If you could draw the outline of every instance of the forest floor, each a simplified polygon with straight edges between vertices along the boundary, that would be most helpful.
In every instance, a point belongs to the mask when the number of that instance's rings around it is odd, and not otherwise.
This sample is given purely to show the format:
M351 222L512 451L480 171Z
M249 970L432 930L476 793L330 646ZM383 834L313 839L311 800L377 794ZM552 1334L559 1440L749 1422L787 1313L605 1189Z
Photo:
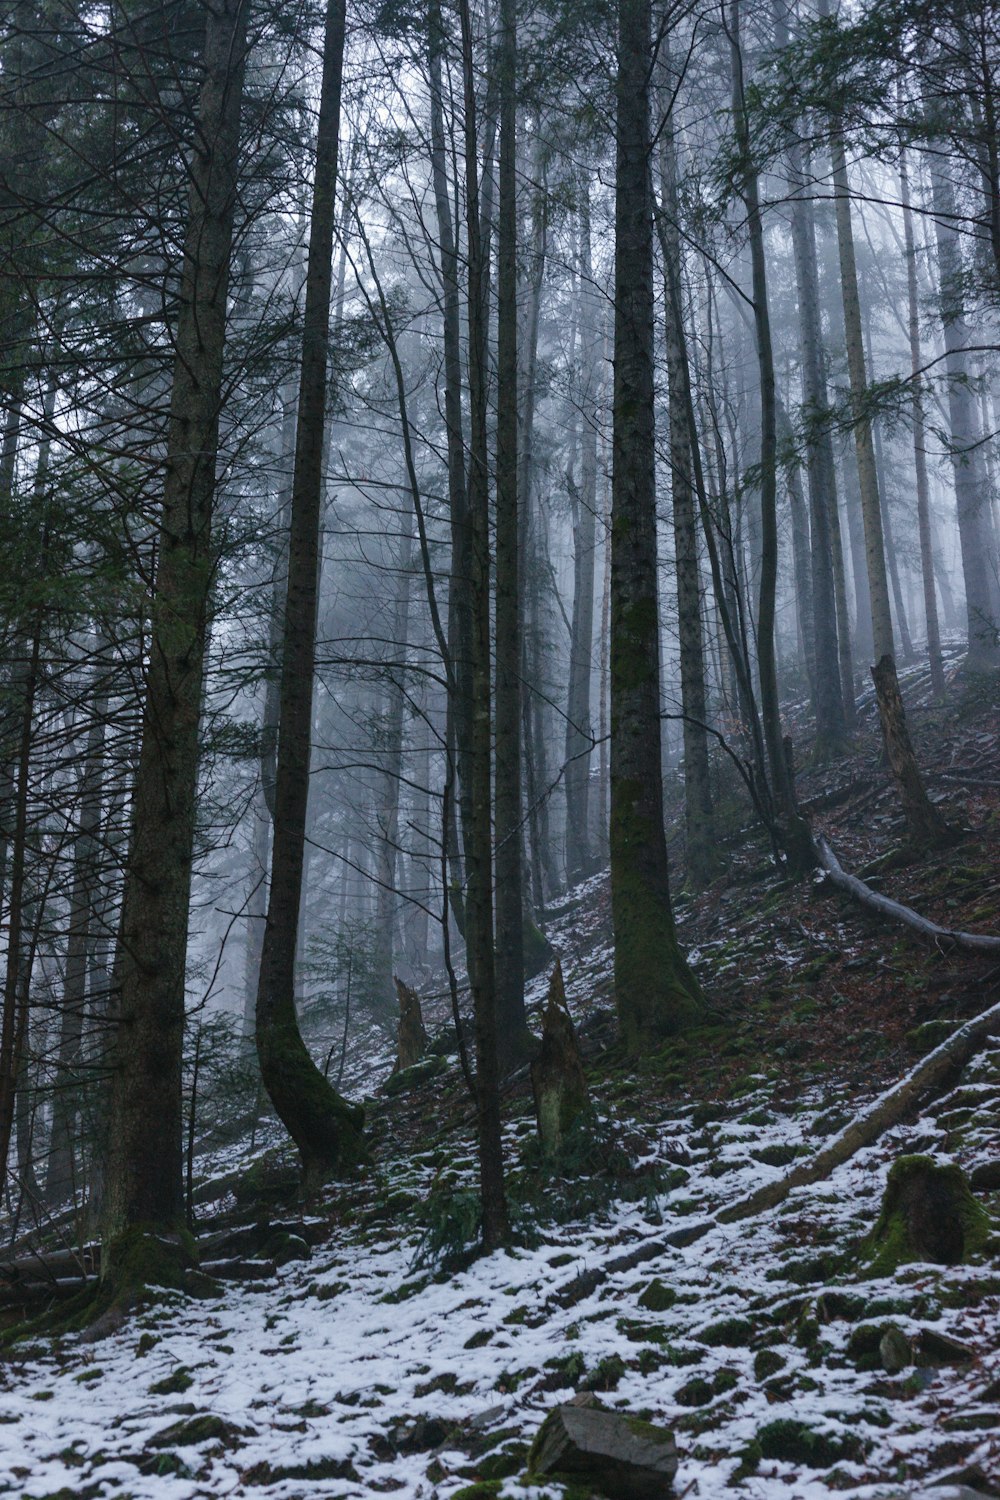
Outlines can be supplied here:
M165 1292L108 1337L35 1338L6 1346L0 1365L0 1494L180 1500L203 1496L318 1497L558 1497L562 1488L522 1481L529 1446L547 1410L579 1391L674 1430L678 1446L677 1496L818 1497L846 1491L862 1500L929 1493L945 1483L1000 1497L1000 1239L968 1266L904 1265L892 1275L874 1276L865 1249L891 1162L902 1153L923 1152L979 1170L980 1203L999 1217L1000 1107L1000 1045L982 1049L948 1090L818 1184L794 1191L782 1208L685 1242L687 1228L813 1151L956 1023L996 1000L997 967L988 960L938 951L868 916L821 881L783 882L761 838L732 828L725 875L710 890L678 899L679 928L713 1006L706 1027L630 1065L614 1049L607 878L600 874L567 898L546 929L564 965L569 1006L578 1023L598 1122L596 1147L581 1139L554 1173L539 1163L529 1085L516 1081L506 1096L507 1154L519 1245L485 1258L462 1256L474 1211L475 1163L471 1116L455 1061L409 1094L385 1095L391 1049L356 1045L345 1076L352 1097L367 1092L375 1166L271 1241L284 1265L196 1300ZM799 791L846 867L951 928L1000 929L1000 714L989 704L946 712L925 705L918 679L909 683L914 738L932 787L967 836L946 850L885 861L902 836L869 712L850 762L802 771ZM229 1187L261 1152L261 1132L199 1159L200 1228L296 1215L295 1205L264 1206L266 1184L281 1189L281 1150L257 1174L261 1198L237 1208ZM892 1375L881 1366L880 1339L890 1323L908 1340L913 1361ZM544 975L531 986L532 1006L544 1002Z

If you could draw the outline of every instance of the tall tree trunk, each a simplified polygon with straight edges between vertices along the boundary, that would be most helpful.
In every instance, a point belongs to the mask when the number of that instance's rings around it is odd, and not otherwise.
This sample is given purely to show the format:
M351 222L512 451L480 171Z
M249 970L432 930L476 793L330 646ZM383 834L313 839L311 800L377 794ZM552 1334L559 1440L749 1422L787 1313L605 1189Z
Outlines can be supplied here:
M864 355L862 321L853 234L850 193L842 130L835 115L832 120L831 150L848 365L870 597L875 662L873 676L886 752L896 782L910 834L915 843L939 841L946 832L943 820L927 796L910 740L896 672L882 526L882 517L870 420L867 411L868 382Z
M876 469L881 500L887 559L897 626L900 638L903 663L910 663L915 658L906 614L892 524L891 510L886 483L886 474L880 425L876 418L872 424ZM871 327L871 312L868 308L864 328L868 370L873 372L874 366Z
M411 535L408 523L400 544L398 562L399 574L392 632L393 649L404 659L387 684L380 740L377 804L378 839L376 853L376 906L373 961L376 1017L394 1025L398 1010L394 981L394 932L398 902L397 889L400 783L402 773L404 713L407 691L405 659L408 648L410 601Z
M518 349L516 135L516 13L514 0L499 0L500 37L496 55L499 101L499 188L497 247L497 420L496 443L495 755L496 991L496 1021L501 1066L505 1071L522 1059L531 1044L524 1008L524 930L522 768L522 671L521 536L518 449Z
M470 814L471 776L471 624L469 585L471 574L470 533L467 498L465 436L463 423L459 264L451 202L443 108L442 57L445 42L440 0L428 0L428 58L432 178L439 238L445 390L444 398L451 549L451 562L448 604L448 643L453 672L447 703L446 752L458 771L459 798L451 798L449 824L446 831L450 902L457 928L464 934L464 909L458 812L465 820Z
M778 550L777 519L777 417L776 386L768 299L766 259L757 174L753 165L746 112L740 25L740 0L730 0L730 39L734 122L740 163L740 192L746 209L752 271L752 298L761 405L760 490L761 553L756 638L762 722L774 802L782 823L782 841L794 868L808 869L814 864L811 837L796 808L795 793L782 732L775 646L775 626Z
M577 389L580 423L580 485L571 495L573 510L573 559L574 573L565 746L566 824L566 864L568 884L574 884L592 873L593 861L591 839L590 772L593 737L591 686L593 667L595 563L596 551L598 396L600 381L600 315L593 280L590 187L589 171L583 171L578 178L578 314L580 330Z
M79 810L74 846L55 1086L45 1184L46 1201L55 1207L71 1196L76 1180L74 1153L77 1145L83 1035L95 910L100 884L99 839L103 794L107 694L101 681L103 638L96 638L90 707L91 716L79 789Z
M703 1013L699 988L677 943L670 901L662 796L655 462L652 199L649 174L651 26L651 0L619 0L616 97L615 296L610 634L611 758L610 854L616 1005L623 1042L632 1053L696 1020Z
M659 159L661 210L657 217L666 286L665 319L671 490L676 577L681 688L687 875L694 885L704 885L718 873L721 866L714 839L714 817L708 757L707 705L701 589L691 447L699 438L689 425L684 376L684 330L676 150L672 116L668 112L661 126ZM664 42L660 58L665 80L660 95L667 109L675 83Z
M181 1086L186 953L206 641L216 560L212 532L228 289L237 191L247 9L245 0L219 0L207 16L202 83L197 110L197 143L189 163L190 183L167 442L167 458L140 753L133 798L134 832L125 881L109 1159L103 1208L106 1254L101 1271L115 1273L117 1238L141 1225L176 1230L184 1225Z
M497 1248L509 1235L503 1168L498 1066L493 906L490 560L487 404L488 272L483 252L472 23L469 0L459 0L462 40L462 65L464 108L464 149L468 284L469 463L468 492L470 539L470 572L468 583L472 631L470 645L472 684L469 823L465 830L467 959L475 1013L479 1164L483 1245L488 1251Z
M848 726L854 724L854 695L849 626L845 606L841 615L842 629L838 632L838 607L834 563L834 527L840 539L832 439L823 416L828 401L812 205L805 195L806 177L801 146L790 131L786 152L792 193L790 222L797 291L799 347L803 403L807 420L816 426L809 430L806 451L810 522L812 602L816 667L814 687L816 722L816 750L821 758L844 752ZM778 46L788 44L782 3L774 5Z
M325 426L339 128L345 32L345 0L330 0L327 12L303 324L303 337L290 520L287 593L284 619L271 876L256 1013L256 1038L262 1078L272 1103L300 1151L306 1190L312 1192L325 1174L355 1164L362 1152L360 1110L347 1105L335 1092L311 1058L300 1033L295 1008L295 963L302 885L310 763Z
M954 224L955 210L953 189L937 159L931 165L932 200L938 256L940 308L946 356L951 450L968 622L968 667L972 672L994 671L1000 664L1000 623L997 606L994 551L988 525L988 502L974 392L970 384L971 371L966 350L969 340L963 297L963 271L958 236Z

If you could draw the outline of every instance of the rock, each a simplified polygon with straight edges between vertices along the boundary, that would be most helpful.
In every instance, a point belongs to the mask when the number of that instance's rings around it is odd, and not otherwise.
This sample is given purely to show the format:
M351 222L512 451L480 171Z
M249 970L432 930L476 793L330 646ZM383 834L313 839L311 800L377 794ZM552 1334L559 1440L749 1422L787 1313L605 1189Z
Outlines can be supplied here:
M554 1155L559 1149L572 1125L588 1109L589 1097L577 1040L566 1002L561 963L557 960L549 985L548 1001L544 1017L540 1053L531 1066L531 1077L539 1135L546 1155Z
M397 1035L397 1056L393 1073L397 1074L410 1068L422 1059L427 1049L428 1040L423 1021L419 995L396 976L394 981L399 1002L400 1012Z
M879 1352L883 1368L890 1374L898 1374L912 1363L913 1354L911 1341L904 1332L895 1325L890 1325L882 1334L879 1345Z
M971 1347L948 1335L933 1329L922 1328L917 1337L917 1345L923 1362L941 1365L957 1365L971 1362L975 1357L975 1352Z
M900 1156L890 1170L879 1218L868 1242L872 1275L888 1275L904 1264L918 1262L952 1265L963 1263L986 1243L990 1228L988 1216L973 1197L966 1176L956 1164L942 1164L927 1156Z
M1000 1159L978 1163L972 1168L969 1175L970 1186L973 1191L979 1193L1000 1190Z
M593 1396L584 1395L554 1409L544 1420L529 1455L528 1468L532 1476L582 1483L609 1500L661 1500L670 1493L678 1461L672 1432L602 1407Z

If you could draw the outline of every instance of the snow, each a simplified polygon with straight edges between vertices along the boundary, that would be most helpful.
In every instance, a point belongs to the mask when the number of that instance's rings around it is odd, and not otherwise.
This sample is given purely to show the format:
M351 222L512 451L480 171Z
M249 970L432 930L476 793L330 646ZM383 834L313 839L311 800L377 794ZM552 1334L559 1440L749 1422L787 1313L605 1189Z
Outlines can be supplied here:
M929 1457L948 1440L937 1419L968 1404L968 1375L947 1367L930 1372L926 1390L871 1394L873 1377L841 1359L852 1324L834 1321L824 1325L822 1380L810 1347L796 1342L794 1320L775 1322L775 1346L795 1387L782 1399L753 1374L754 1350L703 1344L704 1330L723 1319L752 1314L758 1324L786 1298L804 1298L812 1309L824 1285L799 1286L783 1274L801 1223L833 1230L835 1242L869 1228L891 1157L934 1126L927 1118L858 1155L826 1183L798 1191L777 1213L734 1226L717 1226L688 1248L665 1248L632 1270L613 1272L582 1301L562 1308L556 1299L576 1277L686 1222L670 1205L696 1201L698 1216L780 1172L746 1159L741 1147L800 1143L831 1100L816 1093L800 1114L753 1127L729 1119L695 1132L688 1120L668 1119L650 1131L649 1152L685 1147L693 1157L690 1182L652 1204L619 1204L590 1223L550 1226L537 1246L491 1255L398 1301L393 1295L421 1281L411 1270L416 1239L397 1240L398 1226L374 1241L359 1225L342 1229L307 1262L293 1263L265 1285L235 1286L213 1301L164 1300L100 1343L65 1337L57 1347L10 1357L0 1379L0 1483L4 1493L38 1499L56 1494L190 1500L197 1496L350 1497L387 1493L447 1500L477 1472L464 1447L472 1424L530 1441L547 1409L573 1393L546 1364L580 1349L589 1372L611 1355L625 1361L625 1374L601 1400L671 1426L680 1419L678 1495L718 1496L761 1425L788 1416L820 1430L857 1433L869 1448L862 1461L836 1464L836 1485L865 1500L894 1493L892 1480L932 1467ZM916 1266L887 1281L848 1287L867 1298L924 1294L921 1316L893 1318L904 1331L934 1325L982 1349L976 1380L984 1386L1000 1374L995 1337L996 1295L969 1309L942 1307L941 1288L982 1279L982 1269ZM767 1459L738 1491L758 1499L830 1496L830 1475ZM225 1440L157 1448L154 1441L173 1424L208 1412L241 1430ZM461 1429L454 1442L434 1451L406 1452L405 1429L421 1416ZM698 1408L676 1399L694 1374L710 1382L731 1371L735 1385ZM648 1313L639 1296L655 1277L679 1297L667 1313ZM989 1471L1000 1455L996 1434L986 1430L966 1458ZM173 1396L151 1396L151 1387L184 1369L191 1386ZM510 1481L503 1494L541 1497L559 1490ZM136 1352L143 1333L157 1340L146 1355ZM744 1114L763 1102L753 1095L739 1102ZM706 1170L721 1161L732 1168L720 1177Z

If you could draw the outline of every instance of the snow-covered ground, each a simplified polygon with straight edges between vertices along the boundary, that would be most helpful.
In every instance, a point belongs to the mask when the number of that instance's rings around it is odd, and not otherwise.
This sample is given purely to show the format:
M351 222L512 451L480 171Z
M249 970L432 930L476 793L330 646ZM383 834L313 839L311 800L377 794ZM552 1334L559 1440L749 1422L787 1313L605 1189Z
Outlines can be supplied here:
M665 1244L666 1237L782 1170L759 1160L779 1148L818 1144L812 1126L837 1101L828 1090L803 1099L797 1113L776 1113L762 1091L696 1128L689 1108L645 1125L649 1153L687 1162L688 1181L649 1203L617 1204L586 1223L541 1226L539 1244L475 1261L469 1268L437 1279L413 1270L415 1231L402 1223L361 1219L264 1283L235 1286L204 1302L168 1297L101 1342L73 1337L8 1356L0 1371L0 1494L186 1500L204 1496L349 1497L387 1493L447 1500L482 1475L504 1476L500 1493L525 1500L563 1491L521 1483L525 1452L547 1410L589 1384L606 1404L675 1428L680 1456L677 1496L722 1496L760 1430L784 1417L828 1438L822 1468L763 1457L735 1491L753 1497L819 1497L846 1490L862 1499L916 1492L939 1476L970 1475L983 1493L1000 1493L1000 1275L996 1266L908 1266L886 1281L863 1280L857 1266L824 1276L823 1254L835 1256L872 1227L889 1163L903 1150L953 1144L933 1117L886 1137L819 1185L797 1192L778 1212L710 1232L687 1247ZM914 1365L895 1376L855 1366L860 1327L888 1320L907 1334L930 1328L963 1340L975 1353L972 1363ZM979 1084L995 1111L1000 1051L973 1063L962 1085ZM989 1109L962 1138L963 1160L997 1144ZM610 1271L596 1286L578 1280L644 1245L660 1247L629 1269ZM418 1160L401 1172L400 1184L420 1190L432 1169Z

